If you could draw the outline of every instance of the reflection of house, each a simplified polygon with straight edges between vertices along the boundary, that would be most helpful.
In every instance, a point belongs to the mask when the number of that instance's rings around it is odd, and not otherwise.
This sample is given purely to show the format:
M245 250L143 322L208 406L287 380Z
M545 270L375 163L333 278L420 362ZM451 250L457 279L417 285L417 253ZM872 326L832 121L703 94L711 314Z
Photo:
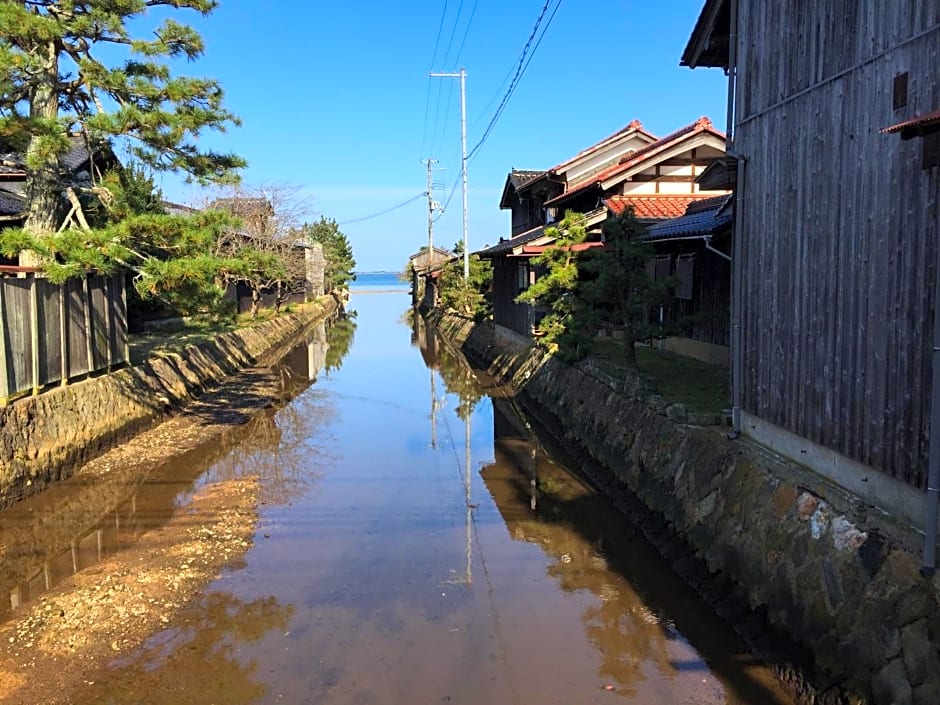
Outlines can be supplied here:
M631 208L642 223L651 224L683 215L691 203L715 195L700 192L696 179L713 162L724 156L724 137L705 117L661 139L657 139L636 120L620 131L545 172L512 170L507 178L499 207L512 210L511 237L479 252L481 258L493 260L494 320L499 329L529 336L539 315L529 305L516 303L514 299L541 275L531 261L555 240L545 234L546 226L561 219L564 212L569 210L584 214L588 230L596 241L600 241L600 225L610 216Z
M411 290L413 304L427 310L437 307L439 293L438 282L441 266L455 257L454 252L435 246L429 254L429 250L425 247L409 258L409 266L411 273Z
M940 395L927 390L938 390L940 331L934 332L939 295L940 217L940 83L937 79L937 48L940 44L937 4L914 0L788 4L769 0L706 0L681 60L688 67L719 67L728 72L733 111L732 159L715 169L730 184L736 182L734 280L736 326L741 336L732 342L735 428L835 479L869 501L924 525L924 496L928 467L940 468Z

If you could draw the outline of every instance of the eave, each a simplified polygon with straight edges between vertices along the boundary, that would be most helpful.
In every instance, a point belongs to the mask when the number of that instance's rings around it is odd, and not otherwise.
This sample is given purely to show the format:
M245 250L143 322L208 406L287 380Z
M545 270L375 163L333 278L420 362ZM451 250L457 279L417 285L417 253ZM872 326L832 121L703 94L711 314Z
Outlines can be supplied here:
M680 65L691 68L704 67L719 67L727 70L729 65L730 5L727 0L706 0L680 61Z
M880 129L881 134L889 134L900 133L901 140L907 140L919 137L923 137L940 131L940 110L936 110L896 124Z

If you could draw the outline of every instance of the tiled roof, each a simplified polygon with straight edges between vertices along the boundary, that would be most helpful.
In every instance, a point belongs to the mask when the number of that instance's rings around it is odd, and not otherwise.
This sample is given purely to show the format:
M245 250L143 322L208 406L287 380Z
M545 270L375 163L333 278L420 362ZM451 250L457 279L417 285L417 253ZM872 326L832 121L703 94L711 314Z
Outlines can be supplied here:
M643 128L642 123L638 120L634 119L628 125L609 136L589 147L583 150L569 159L553 167L550 171L556 173L562 171L574 162L600 149L623 136L631 132L641 133L654 140L656 139L654 135Z
M522 170L512 169L510 175L510 179L514 187L518 189L546 172L537 170Z
M426 249L411 256L409 260L413 268L418 269L424 269L428 267L428 262L429 258L432 267L447 261L455 257L454 253L448 250L434 246L433 254L429 257Z
M18 215L24 212L25 208L25 199L17 195L0 189L0 214L5 216Z
M728 0L706 0L680 60L680 65L692 68L701 67L727 67L729 50L730 10Z
M628 171L659 153L672 146L677 142L699 133L708 132L724 140L725 135L714 128L710 119L704 116L692 123L626 156L623 161L599 172L592 174L589 179L567 185L566 193L546 202L546 206L565 200L570 196L586 191L592 187Z
M167 201L163 201L162 204L164 210L168 215L179 216L188 216L199 212L196 208L182 204L175 203Z
M880 132L886 134L901 132L901 139L910 139L940 129L940 109L932 112L921 115L909 120L881 129Z
M256 215L268 215L273 213L273 209L269 201L263 197L243 197L238 196L227 198L218 198L212 201L209 205L209 210L219 210L226 211L236 216L242 217Z
M542 225L509 239L501 239L499 243L484 249L480 250L475 253L484 259L509 252L514 248L535 240L544 235L545 225Z
M92 152L89 148L89 143L82 134L73 134L69 136L70 146L68 150L59 157L59 165L65 173L74 173L91 159ZM0 176L20 176L25 177L26 172L24 155L14 152L0 153ZM94 151L98 155L110 155L110 148L104 142ZM95 143L91 143L93 148Z
M636 217L642 219L668 219L680 217L686 213L688 208L697 202L711 201L715 198L712 194L652 194L616 196L604 199L604 203L614 215L621 215L628 207L632 207Z
M729 194L721 196L702 199L689 205L684 216L654 224L649 229L644 239L652 241L696 237L715 234L730 226L733 218L731 211L725 207L733 196Z

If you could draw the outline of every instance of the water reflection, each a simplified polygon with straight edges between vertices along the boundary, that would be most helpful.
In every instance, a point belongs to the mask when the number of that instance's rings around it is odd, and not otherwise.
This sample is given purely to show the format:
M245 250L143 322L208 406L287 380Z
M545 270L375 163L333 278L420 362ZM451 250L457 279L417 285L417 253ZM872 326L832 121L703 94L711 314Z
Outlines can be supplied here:
M418 347L429 370L431 402L431 449L437 449L436 417L442 403L437 400L435 370L440 374L446 393L454 395L459 399L455 413L464 425L464 460L462 472L464 487L465 519L465 568L463 576L451 581L472 585L473 510L478 507L473 503L471 475L472 462L471 421L475 411L485 396L475 374L467 364L463 357L443 342L435 329L427 324L426 320L412 308L406 316L412 318L412 345ZM448 430L448 435L452 440L453 434Z
M187 606L178 617L180 626L157 635L129 658L116 662L108 678L101 682L87 683L75 693L71 703L108 703L115 705L146 703L150 705L208 705L215 704L238 705L258 702L270 690L256 660L242 660L239 655L244 646L262 642L283 643L294 611L293 606L280 604L273 596L244 601L226 592L212 592Z
M546 454L535 429L515 405L505 399L494 399L494 461L480 472L512 539L537 545L552 559L545 572L567 593L592 595L580 614L584 632L601 657L597 676L608 688L628 697L646 697L662 688L661 682L677 682L675 687L689 690L686 703L788 703L764 666L750 655L746 648L690 590L604 496L560 466Z
M247 475L262 477L262 502L281 503L312 486L335 459L308 441L331 421L332 407L312 395L287 404L305 391L322 372L338 369L349 350L355 327L354 315L342 317L315 325L304 342L293 348L272 367L278 379L275 406L259 412L246 423L227 426L221 434L167 461L149 462L143 457L139 463L117 466L89 480L79 474L0 512L0 621L68 577L132 545L144 533L162 525L205 484Z

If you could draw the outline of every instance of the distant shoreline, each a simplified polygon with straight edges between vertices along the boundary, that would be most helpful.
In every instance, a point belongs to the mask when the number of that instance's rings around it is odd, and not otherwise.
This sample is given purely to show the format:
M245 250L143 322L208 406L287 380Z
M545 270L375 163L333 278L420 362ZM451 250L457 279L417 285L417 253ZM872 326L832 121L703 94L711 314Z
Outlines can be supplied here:
M357 288L353 286L349 290L351 295L358 294L378 294L401 293L408 294L410 289L406 288L367 288L369 287Z

